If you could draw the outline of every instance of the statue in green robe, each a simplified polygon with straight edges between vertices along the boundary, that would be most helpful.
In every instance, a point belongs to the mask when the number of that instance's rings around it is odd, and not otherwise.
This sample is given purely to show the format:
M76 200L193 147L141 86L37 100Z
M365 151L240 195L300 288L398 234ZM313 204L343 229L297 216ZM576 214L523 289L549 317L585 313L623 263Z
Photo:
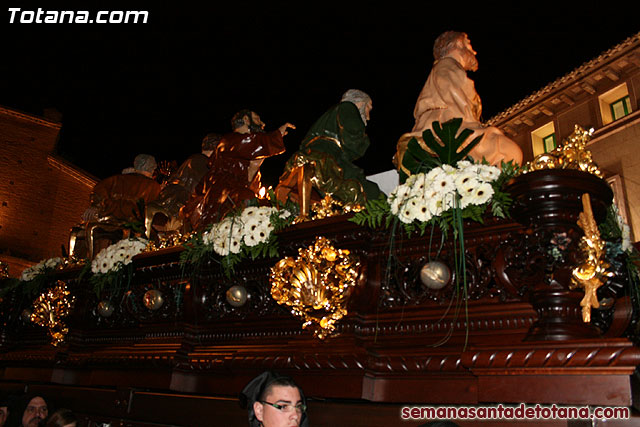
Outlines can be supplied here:
M368 200L377 198L381 191L374 182L367 180L362 169L351 163L364 155L370 144L365 128L372 108L371 98L364 92L352 88L344 94L340 103L332 107L319 118L310 129L302 142L298 151L288 161L276 192L278 199L283 200L292 195L294 200L299 198L292 191L300 180L294 175L299 174L303 167L310 178L311 185L323 198L326 194L348 206L363 205Z

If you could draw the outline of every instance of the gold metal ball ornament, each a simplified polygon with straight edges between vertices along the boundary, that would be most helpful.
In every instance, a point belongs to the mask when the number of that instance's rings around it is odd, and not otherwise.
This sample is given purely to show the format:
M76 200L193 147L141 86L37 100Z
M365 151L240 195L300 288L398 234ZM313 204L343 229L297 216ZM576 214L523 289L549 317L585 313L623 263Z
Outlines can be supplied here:
M26 323L31 323L32 310L28 308L26 308L22 311L21 316L22 320Z
M438 290L444 288L449 283L451 276L451 271L447 265L439 261L430 261L423 266L420 272L420 278L424 286L432 290Z
M113 304L111 304L111 302L107 300L103 300L98 303L97 310L100 315L101 316L107 318L111 316L114 312L115 308Z
M153 289L146 291L143 297L143 301L146 308L153 311L157 310L161 308L164 302L162 292L156 289Z
M229 304L235 307L241 307L246 303L248 295L245 287L240 285L234 285L227 290L226 295L226 299Z

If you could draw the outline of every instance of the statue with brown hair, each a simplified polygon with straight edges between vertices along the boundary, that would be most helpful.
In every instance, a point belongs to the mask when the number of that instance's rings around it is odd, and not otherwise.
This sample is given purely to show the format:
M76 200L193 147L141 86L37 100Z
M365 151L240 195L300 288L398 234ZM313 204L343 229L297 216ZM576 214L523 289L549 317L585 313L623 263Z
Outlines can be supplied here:
M401 169L403 155L409 140L414 136L426 151L427 148L422 140L422 133L428 129L432 129L432 123L436 121L443 123L454 118L463 118L461 129L470 129L474 131L469 141L480 135L484 135L479 144L471 150L470 155L478 161L484 157L490 164L499 165L502 160L506 161L513 160L518 163L522 163L522 151L519 146L496 127L482 125L482 104L473 81L467 75L467 71L477 71L478 62L467 33L448 31L439 36L434 43L433 52L435 61L428 78L417 100L414 111L415 124L411 132L404 135L399 140L395 160L397 167Z

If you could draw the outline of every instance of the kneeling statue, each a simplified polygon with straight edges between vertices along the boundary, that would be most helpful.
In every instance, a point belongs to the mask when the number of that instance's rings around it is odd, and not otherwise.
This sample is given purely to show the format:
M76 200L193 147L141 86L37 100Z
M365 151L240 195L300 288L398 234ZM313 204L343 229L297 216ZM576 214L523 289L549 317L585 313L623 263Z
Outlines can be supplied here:
M394 162L398 168L409 174L402 166L402 159L409 140L414 136L425 150L428 150L422 139L422 133L428 129L432 129L432 123L436 121L443 123L455 118L463 118L461 129L470 129L474 131L469 141L482 134L482 141L471 150L470 155L478 161L484 157L490 164L499 165L502 160L507 161L512 160L521 164L523 154L519 146L496 127L481 124L482 104L473 81L467 77L467 71L477 71L478 61L467 34L461 32L447 31L439 36L434 43L433 52L435 62L416 103L414 111L415 124L411 132L403 135L399 140Z

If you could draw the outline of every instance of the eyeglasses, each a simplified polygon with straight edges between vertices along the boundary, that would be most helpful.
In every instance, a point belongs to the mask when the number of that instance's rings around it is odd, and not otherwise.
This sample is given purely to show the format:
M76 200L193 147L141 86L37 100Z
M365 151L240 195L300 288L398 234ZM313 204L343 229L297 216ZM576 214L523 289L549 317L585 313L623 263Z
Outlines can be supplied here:
M294 410L300 413L304 413L305 412L307 408L304 404L300 403L296 405L286 404L280 404L272 403L265 401L260 401L261 403L269 405L273 407L278 410L286 413L293 412Z

